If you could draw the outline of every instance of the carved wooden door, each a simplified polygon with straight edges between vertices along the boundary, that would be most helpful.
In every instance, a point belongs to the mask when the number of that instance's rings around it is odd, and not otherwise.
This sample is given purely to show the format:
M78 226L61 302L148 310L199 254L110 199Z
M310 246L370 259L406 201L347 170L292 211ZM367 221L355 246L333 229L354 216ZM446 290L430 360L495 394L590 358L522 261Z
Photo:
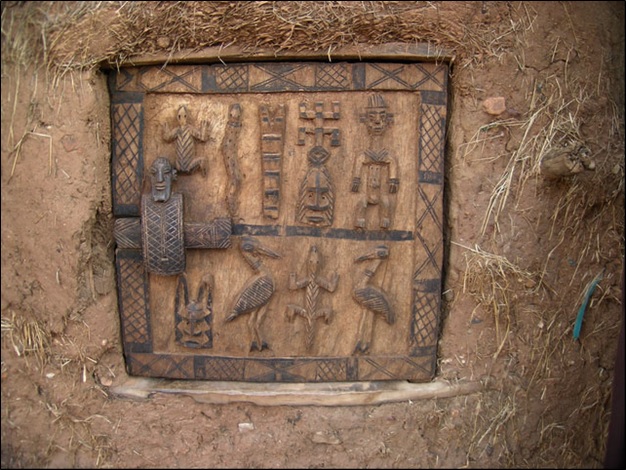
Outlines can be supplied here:
M209 65L146 66L121 69L110 75L112 130L112 184L119 307L125 358L129 375L171 378L261 382L313 382L391 380L429 381L434 378L441 307L443 178L448 65L431 63L256 62Z

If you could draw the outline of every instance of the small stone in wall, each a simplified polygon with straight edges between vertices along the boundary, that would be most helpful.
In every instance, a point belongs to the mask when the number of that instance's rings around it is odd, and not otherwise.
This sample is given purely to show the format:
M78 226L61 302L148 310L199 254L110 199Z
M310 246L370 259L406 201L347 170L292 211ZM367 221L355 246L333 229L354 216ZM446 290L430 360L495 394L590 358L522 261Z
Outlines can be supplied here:
M506 101L504 97L489 97L484 100L482 104L483 111L488 114L496 116L502 114L506 109Z
M572 141L559 146L558 145L548 151L541 160L540 165L541 172L545 179L555 179L570 176L580 173L584 170L594 171L596 167L596 163L590 156L591 153L588 147L581 143L576 141Z
M170 38L166 36L160 36L159 38L158 36L157 43L158 47L164 49L168 48L170 44Z

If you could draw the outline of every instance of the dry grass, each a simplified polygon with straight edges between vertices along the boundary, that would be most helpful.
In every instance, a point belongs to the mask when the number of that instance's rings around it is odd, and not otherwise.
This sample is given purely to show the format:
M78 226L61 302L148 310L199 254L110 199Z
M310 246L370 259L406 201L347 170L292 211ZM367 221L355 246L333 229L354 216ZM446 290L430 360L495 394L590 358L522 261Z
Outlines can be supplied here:
M553 58L558 55L565 57L558 69L535 74L527 94L528 111L520 118L499 120L480 127L472 137L460 150L462 160L471 159L479 164L501 160L505 162L504 169L493 185L481 228L481 235L485 237L491 224L494 228L490 242L507 239L512 234L528 228L513 226L515 220L525 220L524 210L531 210L537 216L532 228L537 232L548 227L534 251L540 263L535 273L528 272L502 257L467 247L464 289L472 295L476 302L494 315L498 347L496 355L502 350L510 326L511 302L516 293L524 291L524 283L516 285L510 279L526 279L538 287L530 294L537 294L539 287L546 288L554 302L542 311L527 312L536 316L538 328L529 337L529 348L534 356L529 359L529 388L552 375L552 370L559 370L570 351L572 324L589 284L603 267L624 258L624 220L623 216L624 188L624 127L623 112L610 100L612 83L604 78L607 57L599 57L595 76L576 76L571 70L570 57L584 55L577 49L561 50L566 47L557 37L551 49ZM574 141L590 148L597 170L557 181L544 181L540 171L541 160L549 153ZM513 135L511 150L504 148L501 155L483 157L485 146L501 136L497 130ZM591 303L596 308L605 301L621 302L610 289L603 289L601 284ZM566 280L554 274L559 272L556 263L565 257L574 268ZM602 334L609 326L602 320L590 326L587 335ZM528 201L538 201L541 207L521 208L528 205ZM604 135L587 133L584 128L604 131ZM503 221L512 226L503 228Z
M49 359L50 334L42 323L37 320L29 320L23 315L18 315L15 311L9 310L10 317L2 317L1 322L1 327L3 339L7 337L11 344L12 348L19 357L24 357L27 363L30 357L34 357L40 370L43 371L43 367L48 363Z
M566 99L562 93L561 81L555 74L544 81L533 83L529 98L529 110L524 119L499 121L480 128L473 138L465 146L464 159L482 143L481 136L491 127L501 127L510 131L514 128L521 135L518 146L508 155L501 155L495 158L508 158L505 169L493 187L481 228L481 234L485 235L490 222L494 224L494 236L501 234L500 221L501 215L509 210L509 200L513 197L516 210L525 189L525 185L529 178L540 179L540 165L543 158L554 149L562 147L570 141L580 142L584 140L580 134L578 112L583 102L574 98Z
M264 2L138 2L28 2L18 6L17 2L4 2L2 11L3 63L10 61L24 65L41 63L50 74L52 83L58 83L60 77L69 71L93 69L104 63L119 65L129 61L133 56L157 52L169 54L212 47L236 46L246 50L263 48L279 53L285 50L323 52L332 57L332 51L344 46L364 44L374 45L395 42L427 44L452 51L459 66L463 67L502 56L514 40L520 29L527 26L527 10L514 11L509 5L499 8L479 2ZM500 15L501 21L494 23L492 15Z
M38 386L37 400L42 409L50 415L50 430L44 435L48 446L37 450L36 454L50 458L59 452L66 454L78 465L79 454L86 452L94 458L93 464L95 469L106 466L113 454L111 439L112 420L101 414L90 414L83 406L83 394L102 394L107 399L107 393L97 384L86 388L79 385L85 384L99 360L91 357L69 337L63 335L52 346L50 334L40 320L28 320L25 315L21 315L9 309L10 317L2 317L2 333L3 345L7 342L18 357L24 358L26 367L30 370L34 366L43 374L47 365L60 370L57 374L46 374L48 381L57 376L67 376L61 386L69 385L70 389L67 396L60 399ZM12 401L7 401L5 411L10 416L12 408ZM7 372L3 360L3 381ZM70 376L78 379L74 381L68 380ZM32 357L36 360L35 364L30 363ZM13 456L20 461L19 455Z
M623 154L624 130L623 113L614 101L608 99L608 109L597 108L597 104L606 101L611 95L610 88L613 84L603 77L606 58L601 56L597 76L574 77L571 71L570 57L583 55L580 51L568 49L566 53L560 49L565 48L557 36L552 49L552 64L558 52L565 57L562 68L550 73L536 75L527 92L528 111L519 119L509 119L493 122L479 128L469 142L463 145L462 159L467 159L470 154L479 153L485 143L500 136L489 136L489 129L499 128L510 134L515 133L518 137L513 149L487 160L507 159L505 168L493 187L481 228L481 235L485 235L491 222L494 226L493 237L504 234L499 224L503 214L519 209L519 204L528 194L526 185L532 179L530 190L535 190L543 184L540 168L542 160L551 152L565 147L572 141L589 147L597 164L597 170L592 184L601 183L606 191L606 202L614 202L624 191L624 173ZM570 180L570 187L565 189L565 196L554 205L554 212L543 211L560 230L556 235L557 240L580 230L580 206L585 206L590 188L577 177ZM608 135L585 135L580 128L593 112L593 119L604 117L604 122L597 122L599 128L608 129ZM624 230L618 221L615 229L619 232ZM622 142L621 148L610 148L617 142ZM521 33L533 28L520 28ZM524 23L532 26L532 18ZM524 43L523 33L519 42Z
M52 138L50 135L36 132L25 132L19 140L11 153L14 157L10 175L8 181L10 181L14 174L15 170L17 164L19 159L22 146L27 137L31 136L36 137L40 137L48 139L49 143L48 173L48 176L52 174L53 159L52 146Z
M109 435L97 433L94 429L94 422L101 421L113 426L112 422L105 416L98 414L91 415L86 418L77 417L77 412L71 409L71 405L64 401L59 405L49 402L41 403L51 415L54 431L49 437L48 447L43 451L48 457L58 451L77 457L78 451L88 451L95 457L94 468L101 468L111 457L113 450L110 443L111 439Z
M499 455L495 455L495 460L500 462L504 459L508 458L507 454L510 447L507 441L508 436L506 431L509 421L513 420L519 411L515 395L510 395L499 392L491 392L478 400L474 413L471 434L468 444L467 457L467 466L470 466L470 459L477 460L484 458L484 454L494 452L495 449L499 449Z
M536 274L526 271L509 261L506 257L486 252L477 245L474 249L452 242L456 245L465 248L466 268L463 281L463 291L468 293L477 301L477 308L481 307L493 315L495 327L495 335L498 346L493 356L495 358L500 354L506 342L511 328L512 318L511 294L525 288L538 288Z

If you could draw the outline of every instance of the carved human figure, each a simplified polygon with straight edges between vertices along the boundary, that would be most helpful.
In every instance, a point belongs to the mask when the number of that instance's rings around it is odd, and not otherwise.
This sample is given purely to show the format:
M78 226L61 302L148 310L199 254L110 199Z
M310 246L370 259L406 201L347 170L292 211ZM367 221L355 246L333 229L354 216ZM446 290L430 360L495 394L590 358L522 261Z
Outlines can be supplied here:
M383 136L389 125L393 120L393 115L388 113L386 104L382 95L376 94L369 98L365 114L362 118L366 125L370 139L370 146L356 159L351 186L351 191L356 193L360 192L362 180L365 179L363 193L357 204L354 227L365 228L366 224L366 213L368 206L379 206L379 226L384 229L388 229L391 224L391 204L389 194L397 193L399 182L396 159L383 145Z
M289 290L305 289L305 305L303 306L292 304L288 304L287 309L287 318L292 322L296 314L300 316L305 320L306 346L309 351L312 347L314 336L314 331L313 326L315 319L323 317L326 323L329 323L334 312L331 308L323 307L318 307L318 300L321 288L331 293L335 291L338 283L339 277L336 271L332 275L329 280L323 277L319 274L322 262L321 254L317 246L312 245L309 251L306 268L306 275L299 280L295 272L290 273L289 282Z
M163 125L163 139L167 142L175 141L176 155L176 164L177 170L181 173L192 173L199 169L205 177L208 173L208 160L204 157L196 157L195 148L195 140L205 142L208 138L208 122L204 120L200 123L202 128L198 129L188 124L188 111L186 105L181 105L177 112L178 127L171 129L166 121Z

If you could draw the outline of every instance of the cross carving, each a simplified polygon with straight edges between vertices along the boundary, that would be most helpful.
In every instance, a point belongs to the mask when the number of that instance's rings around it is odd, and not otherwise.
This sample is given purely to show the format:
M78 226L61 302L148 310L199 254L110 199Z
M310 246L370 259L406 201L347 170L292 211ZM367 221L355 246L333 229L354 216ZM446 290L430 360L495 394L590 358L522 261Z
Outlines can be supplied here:
M304 145L306 133L314 135L315 139L314 146L323 147L324 135L331 135L331 146L335 147L340 146L340 129L332 127L324 127L324 120L336 120L340 119L340 103L337 101L332 101L332 111L324 111L324 103L316 101L314 110L307 110L307 103L300 103L300 118L314 121L314 127L300 127L298 137L298 145Z

